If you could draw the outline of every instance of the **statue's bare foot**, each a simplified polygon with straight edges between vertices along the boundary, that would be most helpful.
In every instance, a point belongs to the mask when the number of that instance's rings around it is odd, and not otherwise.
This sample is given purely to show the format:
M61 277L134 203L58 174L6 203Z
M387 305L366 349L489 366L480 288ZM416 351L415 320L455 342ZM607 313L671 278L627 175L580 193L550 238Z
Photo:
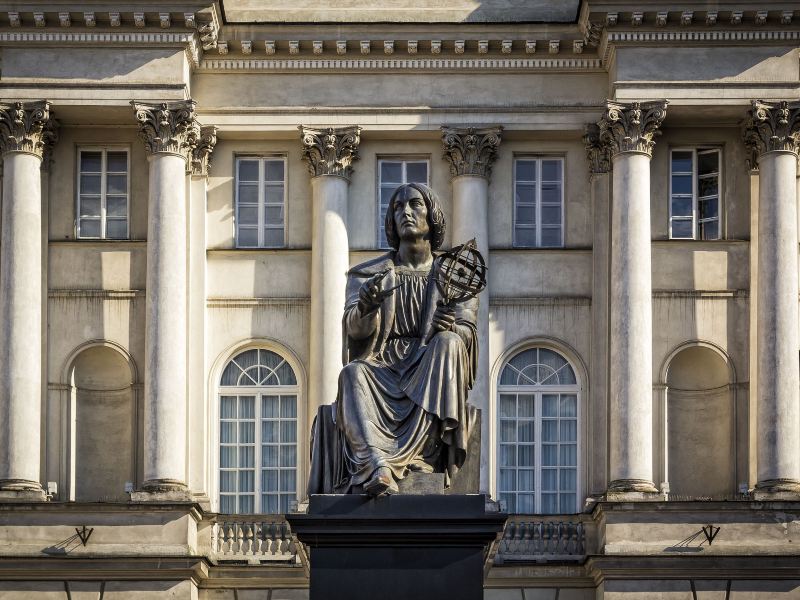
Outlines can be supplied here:
M421 460L410 463L408 466L409 471L414 472L429 473L433 473L433 466L426 462Z
M398 492L398 487L392 475L391 470L387 467L381 467L376 469L371 478L364 484L363 488L366 493L372 496L378 496L386 494L393 494Z

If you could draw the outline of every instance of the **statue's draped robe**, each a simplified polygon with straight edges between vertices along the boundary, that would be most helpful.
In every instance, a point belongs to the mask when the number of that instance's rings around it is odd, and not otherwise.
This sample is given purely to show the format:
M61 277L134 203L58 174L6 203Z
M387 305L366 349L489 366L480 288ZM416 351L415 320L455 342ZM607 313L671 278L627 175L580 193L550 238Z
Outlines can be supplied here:
M453 305L457 322L451 331L439 332L432 328L432 317L441 298L430 271L415 271L395 266L392 253L354 267L348 274L347 295L344 317L344 368L340 374L338 395L334 405L320 407L312 434L312 461L308 493L357 493L378 467L389 467L398 481L406 476L410 464L445 473L447 483L465 461L470 418L468 414L467 393L474 380L477 360L476 300ZM378 309L362 318L358 306L358 293L364 281L388 269L381 286L386 290L400 285Z

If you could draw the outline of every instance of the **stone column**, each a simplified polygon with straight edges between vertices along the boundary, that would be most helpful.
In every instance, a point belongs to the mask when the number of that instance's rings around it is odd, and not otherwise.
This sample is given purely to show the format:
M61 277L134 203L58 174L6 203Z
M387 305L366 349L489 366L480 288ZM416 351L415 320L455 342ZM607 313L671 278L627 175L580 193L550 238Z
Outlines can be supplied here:
M609 331L609 250L611 238L610 233L610 174L611 168L610 145L600 143L600 130L598 125L590 124L586 128L583 140L589 165L593 228L592 249L593 271L592 284L592 332L590 369L591 373L591 391L590 410L586 423L586 434L588 439L593 440L594 451L589 454L593 464L589 465L589 495L598 495L607 489L607 480L608 399Z
M195 102L189 101L154 104L133 103L140 136L148 152L149 170L147 264L145 387L144 418L144 493L136 494L135 499L166 500L188 499L186 448L187 440L187 215L186 180L187 164L200 136L199 127L194 115Z
M600 123L600 142L610 146L612 159L611 269L609 299L610 312L609 409L609 482L607 494L610 499L645 499L647 494L658 492L653 482L653 447L652 310L651 267L650 166L655 136L666 115L667 102L655 102L623 104L608 101L606 113Z
M210 511L208 455L208 447L212 438L213 426L209 421L207 408L207 380L195 374L205 373L206 249L205 225L207 206L207 184L211 166L212 153L217 141L215 125L201 128L199 141L192 154L188 199L188 223L187 227L188 243L188 373L193 374L188 379L188 414L189 429L192 433L189 437L188 484L193 494L193 499Z
M770 103L754 101L745 126L745 142L758 163L759 171L757 327L757 417L758 425L757 478L756 494L768 498L788 497L796 500L800 495L800 368L798 364L798 269L797 161L800 150L800 102L782 102Z
M300 126L304 157L312 178L312 249L310 337L309 425L316 415L319 406L333 403L337 395L339 374L342 367L342 322L345 300L346 274L349 269L349 246L347 228L348 188L353 162L357 160L361 129L357 126L317 129Z
M443 156L448 162L452 178L453 199L452 203L451 238L454 245L464 243L475 237L479 250L490 268L488 237L488 217L489 207L488 186L492 166L497 156L497 151L501 140L502 126L481 129L442 127ZM492 454L490 444L490 425L493 417L490 413L491 401L489 337L489 290L479 298L478 323L478 367L474 384L469 396L469 401L482 411L481 428L481 464L480 487L484 492L489 490L490 458Z
M42 273L43 265L41 164L47 145L55 141L55 131L48 101L26 103L0 104L0 151L3 157L2 228L0 241L0 500L45 500L40 480L41 444L43 301Z

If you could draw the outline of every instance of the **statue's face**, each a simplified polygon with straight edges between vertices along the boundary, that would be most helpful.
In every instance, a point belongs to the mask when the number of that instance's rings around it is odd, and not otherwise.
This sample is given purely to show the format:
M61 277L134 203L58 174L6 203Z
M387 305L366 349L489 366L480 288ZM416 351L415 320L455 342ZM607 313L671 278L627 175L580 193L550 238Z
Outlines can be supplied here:
M393 216L398 237L402 240L410 240L423 238L429 234L430 228L428 221L428 211L427 206L420 192L414 188L408 187L405 192L395 199Z

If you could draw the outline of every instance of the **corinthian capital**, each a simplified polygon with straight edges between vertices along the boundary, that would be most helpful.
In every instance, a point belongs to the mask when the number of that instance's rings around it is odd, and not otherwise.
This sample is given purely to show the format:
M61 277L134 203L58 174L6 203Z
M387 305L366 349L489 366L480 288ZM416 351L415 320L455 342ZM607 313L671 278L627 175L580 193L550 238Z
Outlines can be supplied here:
M664 120L668 103L664 101L659 101L642 103L636 102L626 104L608 101L605 115L598 124L600 129L600 142L610 144L612 156L621 153L629 152L642 153L652 156L652 151L655 144L654 137L660 134L659 128Z
M40 159L56 140L56 124L51 114L49 101L37 101L28 103L15 102L10 104L0 103L0 153L5 154L11 152L22 152L37 155Z
M352 163L358 159L358 150L361 128L357 126L353 126L338 128L323 128L319 129L300 126L301 136L303 147L303 158L308 164L308 168L312 177L323 175L335 175L349 179L352 172Z
M492 166L497 156L497 150L501 140L502 127L480 128L458 128L442 126L443 157L448 161L452 177L463 175L475 175L489 179Z
M192 153L198 142L200 135L200 126L195 117L195 102L191 100L175 102L151 104L131 102L135 112L135 117L139 124L139 137L144 143L148 154L165 153L180 155L190 162L192 158Z
M199 139L192 153L191 167L192 175L205 177L209 175L211 166L211 156L217 140L216 134L217 130L217 126L205 126L201 127Z
M601 141L600 126L592 123L587 125L585 129L585 134L583 138L589 164L589 169L592 176L609 172L611 167L611 148L609 143Z
M755 168L759 157L766 152L777 151L788 151L796 154L800 153L800 102L766 102L758 100L754 100L745 122L743 134L745 144L749 151L751 168Z

